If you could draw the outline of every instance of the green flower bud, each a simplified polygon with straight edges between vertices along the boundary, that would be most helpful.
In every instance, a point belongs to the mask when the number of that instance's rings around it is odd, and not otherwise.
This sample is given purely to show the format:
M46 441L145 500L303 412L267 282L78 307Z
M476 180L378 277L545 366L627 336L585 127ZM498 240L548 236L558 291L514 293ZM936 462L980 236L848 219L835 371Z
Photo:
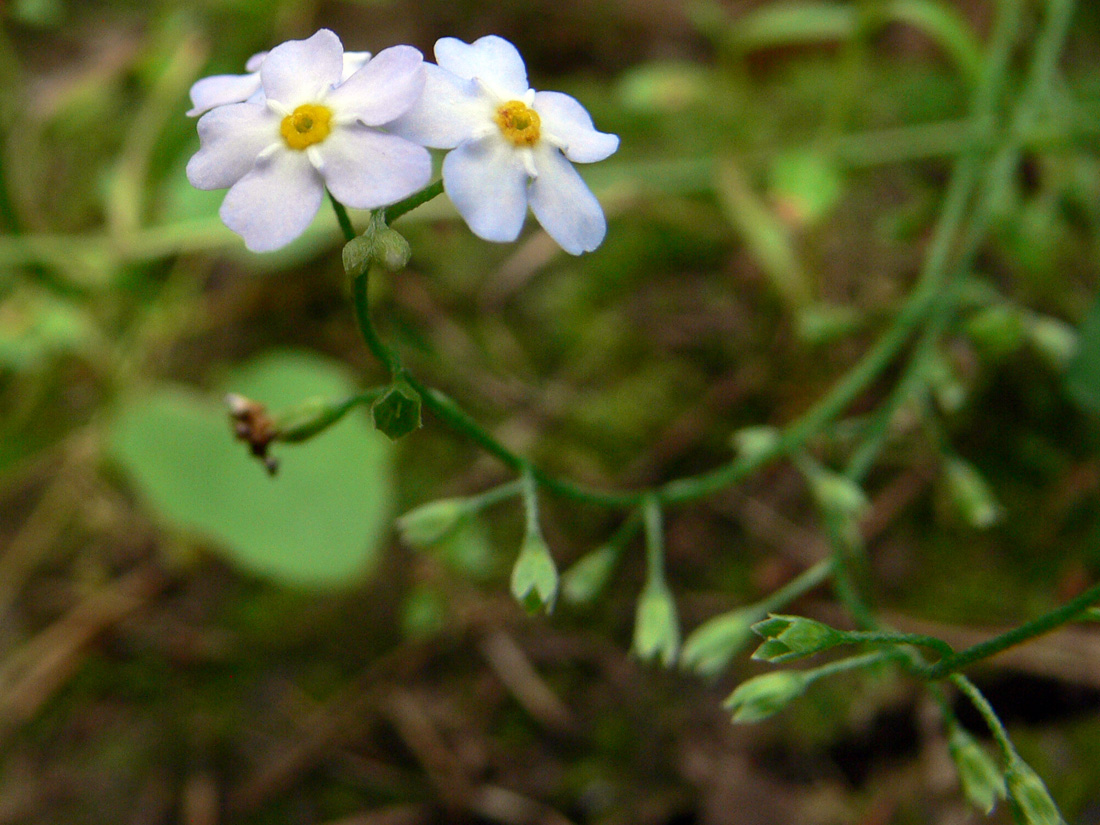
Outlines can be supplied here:
M637 602L633 647L635 654L643 660L651 660L659 657L662 664L669 668L676 660L679 651L680 637L678 614L674 598L665 584L649 582L643 589Z
M406 381L398 379L373 404L371 410L372 418L375 428L391 439L395 441L416 430L421 426L421 400L419 394Z
M555 602L559 581L556 567L545 540L536 532L528 532L514 566L511 577L511 592L530 614L542 609L551 612Z
M312 397L289 409L280 412L273 418L276 432L276 440L288 443L298 443L303 442L319 434L340 420L355 404L347 399L334 400L323 397Z
M996 523L1003 516L1003 511L985 480L971 464L955 456L946 458L944 466L944 477L951 500L965 521L971 526L977 529L986 529Z
M1017 757L1011 761L1005 772L1005 780L1008 797L1015 821L1021 825L1065 825L1065 821L1042 780L1031 767Z
M1005 784L1003 774L994 761L982 747L964 730L956 725L951 730L948 741L949 752L955 764L963 792L970 803L987 815L992 812L998 798L1005 797Z
M377 264L390 271L399 271L406 266L411 256L411 249L407 241L402 235L386 225L380 212L376 212L363 233L345 244L342 253L342 258L345 270L349 277L356 278L366 273L372 264Z
M781 438L780 430L770 426L757 426L740 429L731 436L731 442L739 457L744 460L752 460L775 449Z
M806 690L806 680L798 671L776 671L755 677L739 685L725 701L723 705L725 709L731 712L733 722L744 723L752 723L768 718L781 710Z
M434 544L449 535L469 513L468 500L460 498L448 498L433 501L419 506L400 517L396 522L404 541L412 547L421 548Z
M386 227L377 233L372 252L374 260L385 269L391 272L397 272L405 268L411 257L411 248L407 240L401 234L389 227Z
M1026 331L1031 344L1058 369L1066 369L1078 349L1078 335L1073 327L1060 320L1048 316L1034 315L1028 319Z
M823 469L809 474L809 480L812 494L823 511L850 520L857 520L867 511L868 501L863 489L855 482L842 475Z
M715 677L724 671L737 653L747 645L752 638L751 625L759 618L760 612L755 608L745 608L716 616L695 629L685 642L680 657L681 666L705 677Z
M766 640L752 655L753 659L777 663L783 662L814 654L845 643L847 636L843 632L811 619L795 616L773 616L752 626L753 631Z
M573 564L562 576L562 595L571 604L584 604L593 600L602 592L614 570L620 556L620 549L612 545L604 545L587 554Z
M978 311L967 320L966 325L967 332L978 348L992 358L999 358L1010 354L1022 345L1025 331L1023 315L1016 306L1006 303L997 303L985 307Z

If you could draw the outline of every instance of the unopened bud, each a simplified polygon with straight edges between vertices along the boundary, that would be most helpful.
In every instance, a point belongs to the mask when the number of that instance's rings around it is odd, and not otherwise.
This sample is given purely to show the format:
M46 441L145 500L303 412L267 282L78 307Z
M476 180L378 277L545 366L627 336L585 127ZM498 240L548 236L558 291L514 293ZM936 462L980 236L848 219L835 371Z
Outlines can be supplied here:
M1025 329L1023 315L1016 306L1006 303L995 303L981 309L968 319L966 325L967 332L980 350L992 358L999 358L1007 355L1018 349L1023 342Z
M978 471L969 463L955 456L945 459L944 476L952 502L967 523L977 529L986 529L996 523L1003 514L1002 508L995 498L988 484Z
M1005 772L1005 781L1008 799L1013 811L1014 819L1021 825L1065 825L1065 821L1042 780L1031 767L1017 757L1011 761Z
M780 711L806 690L806 679L797 671L777 671L755 677L741 684L725 701L723 707L731 713L732 721L742 723L751 723L765 719Z
M1005 797L1005 784L1003 774L989 755L968 732L955 725L950 734L948 741L949 752L955 764L962 789L968 801L985 814L991 813L998 799Z
M619 548L612 545L604 545L587 554L577 561L563 574L561 584L563 597L572 604L584 604L590 602L602 592L614 570L620 556Z
M843 632L811 619L795 616L780 616L776 615L754 625L751 630L765 639L764 643L752 654L753 659L777 663L783 662L811 655L845 643L847 636Z
M524 540L511 574L511 592L530 614L542 609L552 612L557 594L559 579L556 567L547 544L539 533L529 531Z
M372 420L376 429L395 441L416 430L421 426L421 400L419 394L407 381L399 378L373 403L371 410Z
M421 548L431 545L443 539L456 529L469 512L467 499L457 498L438 499L419 506L397 519L397 525L404 541L412 547Z
M638 657L644 660L659 658L664 667L670 667L676 660L679 651L680 641L679 622L674 598L666 585L650 583L644 587L639 597L636 610L633 650Z
M716 616L695 629L685 641L680 658L681 667L691 670L704 677L716 677L724 671L732 660L753 638L751 627L761 614L756 608L745 608Z
M731 438L731 443L741 459L748 461L754 460L763 455L771 453L779 443L781 436L780 430L770 426L763 425L761 426L749 427L736 431Z

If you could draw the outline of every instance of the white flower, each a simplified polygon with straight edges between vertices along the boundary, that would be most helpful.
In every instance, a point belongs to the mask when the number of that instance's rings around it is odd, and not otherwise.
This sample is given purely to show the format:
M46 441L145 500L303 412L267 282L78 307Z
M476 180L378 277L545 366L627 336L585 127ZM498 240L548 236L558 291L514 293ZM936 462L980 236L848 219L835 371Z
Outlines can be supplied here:
M529 88L524 62L513 44L497 36L484 36L471 44L452 38L441 38L434 47L438 65L425 64L426 84L421 101L390 126L390 130L430 147L450 150L442 166L444 189L474 233L487 240L503 242L515 240L522 227L528 204L548 234L572 255L597 248L606 234L606 221L599 203L570 162L587 163L602 160L618 149L619 137L596 131L588 112L573 97L557 92L536 92Z
M190 95L193 106L186 114L190 116L198 116L218 106L248 101L253 102L263 102L263 95L260 71L263 61L269 52L264 51L253 55L246 64L247 75L218 75L200 79L190 88ZM342 80L346 80L355 72L368 62L371 56L371 52L344 52L343 58Z
M373 128L393 120L408 110L419 97L424 83L422 55L409 45L384 49L342 83L343 49L335 33L323 28L307 40L285 42L269 52L259 67L263 99L216 106L197 122L201 147L186 167L189 181L199 189L230 188L219 212L225 224L244 238L246 246L253 251L275 250L301 235L319 209L326 187L340 203L367 210L391 204L424 187L431 175L430 155L423 147Z

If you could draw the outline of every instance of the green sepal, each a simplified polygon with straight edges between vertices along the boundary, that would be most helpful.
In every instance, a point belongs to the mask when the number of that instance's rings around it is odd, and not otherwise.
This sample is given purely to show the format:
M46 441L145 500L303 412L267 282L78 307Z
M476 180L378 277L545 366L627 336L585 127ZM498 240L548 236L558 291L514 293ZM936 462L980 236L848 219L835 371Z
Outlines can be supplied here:
M399 233L386 225L383 212L380 210L375 212L363 233L345 244L342 253L342 260L346 273L353 279L364 275L374 263L391 272L399 271L406 266L411 256L411 248L406 239Z
M948 741L948 749L956 767L962 789L968 801L986 815L991 813L998 799L1004 797L1006 792L1004 776L994 761L972 736L956 724L951 730Z
M752 723L768 718L783 709L794 699L801 695L805 691L807 683L803 675L796 671L776 671L752 678L738 686L723 703L723 707L731 713L732 721L738 723Z
M1017 756L1011 760L1005 772L1005 780L1008 799L1013 813L1014 820L1020 825L1065 825L1065 821L1042 780L1030 766Z
M535 613L543 609L552 613L558 590L559 576L548 546L540 534L536 532L529 532L525 538L511 574L511 592L528 613Z
M421 413L421 400L419 394L407 381L399 378L376 400L371 409L372 418L375 428L394 441L404 437L422 426Z
M811 655L845 643L847 639L846 634L817 621L799 616L783 616L775 615L752 626L752 631L766 639L754 653L751 658L774 663L779 663Z
M659 659L665 667L671 667L675 662L680 648L680 636L679 621L675 601L668 587L662 583L651 582L644 587L637 603L633 648L636 655L643 660Z
M397 520L397 525L405 542L413 548L424 548L440 541L452 533L470 512L469 500L462 498L446 498L429 502L410 510Z
M754 607L735 610L712 618L695 629L685 641L680 658L680 666L704 677L716 677L726 669L735 655L745 647L753 637L751 627L760 615L759 609Z
M611 544L605 544L590 552L575 562L562 576L561 588L563 597L571 604L586 604L598 597L607 584L621 555L619 548Z

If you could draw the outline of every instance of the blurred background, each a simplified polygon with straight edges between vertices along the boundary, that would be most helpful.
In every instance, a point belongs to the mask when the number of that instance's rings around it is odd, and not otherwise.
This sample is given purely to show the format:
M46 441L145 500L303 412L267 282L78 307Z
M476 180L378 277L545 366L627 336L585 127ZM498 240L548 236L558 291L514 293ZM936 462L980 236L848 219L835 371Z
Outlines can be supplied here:
M233 390L280 409L315 394L337 396L385 381L356 330L331 211L286 251L252 256L216 216L223 193L192 190L183 169L198 143L186 91L202 75L241 72L250 54L330 26L352 51L410 43L429 55L437 37L505 36L525 55L533 87L572 93L622 145L612 159L582 171L609 212L610 232L596 253L572 259L530 222L517 245L475 239L441 198L398 223L414 249L409 269L373 282L376 322L421 379L451 395L501 440L557 474L608 488L633 488L707 470L730 459L730 435L743 427L788 423L824 395L888 325L917 276L953 158L973 141L964 120L995 4L984 0L838 3L398 0L4 0L0 69L0 823L305 823L415 825L444 822L662 824L970 823L936 716L919 684L887 674L829 681L765 725L732 727L720 704L735 684L764 669L743 655L712 680L638 661L629 652L644 554L631 544L606 588L531 618L508 596L508 575L523 533L517 505L499 504L427 550L403 545L392 525L397 514L437 498L475 493L510 479L504 467L435 422L391 445L358 412L309 444L276 446L281 471L273 480L231 435L222 396ZM1033 140L1007 191L927 381L926 403L906 408L867 487L872 507L862 523L878 604L891 624L965 645L1050 609L1094 582L1100 569L1100 313L1096 308L1100 179L1097 118ZM686 633L710 617L764 596L828 553L801 474L784 462L713 498L666 514L668 569ZM1005 655L973 672L1072 823L1100 823L1100 635L1080 625ZM543 497L543 531L562 570L609 539L623 515ZM1053 106L1100 96L1100 7L1080 2ZM796 605L802 613L844 624L826 587ZM843 421L810 445L826 463L848 444ZM1033 3L1012 70L1020 73L1041 4ZM891 390L884 379L850 413L858 419Z

